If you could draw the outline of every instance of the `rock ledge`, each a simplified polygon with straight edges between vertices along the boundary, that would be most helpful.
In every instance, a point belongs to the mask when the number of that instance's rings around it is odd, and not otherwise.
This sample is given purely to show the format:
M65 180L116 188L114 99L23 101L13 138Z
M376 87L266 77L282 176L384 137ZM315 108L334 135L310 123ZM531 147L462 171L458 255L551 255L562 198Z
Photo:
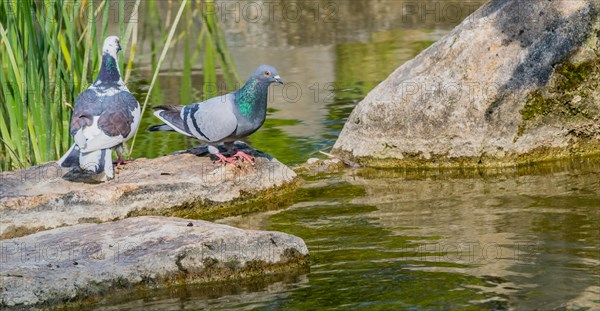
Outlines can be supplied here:
M235 206L251 201L257 206L279 205L288 198L284 193L290 193L296 183L296 174L289 168L270 156L254 151L256 166L244 165L238 167L214 165L210 158L197 156L207 148L198 148L185 152L153 159L137 159L117 173L115 179L105 183L93 184L66 180L63 176L69 176L70 172L59 167L53 162L23 170L0 173L0 239L15 237L42 230L81 223L112 221L134 215L152 215L194 217L213 219L224 213L237 214Z
M147 216L130 218L115 222L99 224L84 224L41 232L24 237L1 241L0 256L2 263L0 267L0 307L16 308L53 305L81 301L86 298L92 299L120 288L132 288L138 286L158 287L181 282L198 282L217 281L250 276L265 275L273 273L307 268L308 250L303 240L294 236L278 232L247 230L196 220Z

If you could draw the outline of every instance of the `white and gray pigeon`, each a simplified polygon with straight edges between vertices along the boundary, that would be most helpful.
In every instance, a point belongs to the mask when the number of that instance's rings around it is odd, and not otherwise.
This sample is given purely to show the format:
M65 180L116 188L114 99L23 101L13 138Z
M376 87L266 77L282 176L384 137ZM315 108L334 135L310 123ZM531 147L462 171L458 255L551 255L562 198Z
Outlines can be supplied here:
M275 68L269 65L261 65L254 72L242 88L228 94L212 98L206 101L186 106L161 106L153 108L155 116L162 120L165 124L150 127L149 131L175 131L184 135L196 138L209 144L208 151L219 159L217 163L231 163L240 158L253 163L252 157L243 152L239 151L229 158L222 155L216 145L224 143L227 148L231 150L234 142L250 135L259 129L265 123L269 86L273 83L283 83Z
M121 49L119 38L114 35L106 38L103 44L102 60L101 67L96 80L87 90L80 94L76 100L70 124L70 133L74 138L74 144L69 150L57 163L63 167L79 167L84 170L97 174L104 173L107 179L112 179L114 175L112 156L112 148L116 149L118 157L117 165L123 163L122 154L122 144L133 136L140 124L140 106L138 102L125 85L121 77L117 60L117 54Z

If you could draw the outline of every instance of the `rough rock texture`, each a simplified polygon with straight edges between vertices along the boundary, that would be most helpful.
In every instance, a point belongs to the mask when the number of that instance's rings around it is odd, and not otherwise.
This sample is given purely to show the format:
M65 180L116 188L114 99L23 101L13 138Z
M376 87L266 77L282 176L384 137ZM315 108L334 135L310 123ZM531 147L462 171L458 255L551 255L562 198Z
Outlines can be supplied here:
M259 204L261 200L274 204L288 185L293 185L296 174L289 168L273 158L255 151L256 161L255 166L245 165L239 168L214 165L209 157L201 157L187 152L153 159L139 159L126 166L110 182L93 184L77 181L70 181L62 177L79 180L80 176L60 168L53 162L25 170L0 173L0 238L14 237L41 230L87 222L100 222L124 218L133 215L199 216L209 220L211 213L218 212L220 208L230 207L250 200ZM202 154L206 148L192 149L191 152ZM195 215L185 214L195 210Z
M334 147L333 153L358 160L362 164L377 166L430 165L501 165L600 152L600 3L596 0L564 0L548 1L492 0L466 19L450 33L412 60L401 66L379 85L354 109Z
M245 230L203 221L160 217L135 217L111 223L97 224L84 224L42 232L24 237L2 241L0 252L2 263L0 267L0 307L14 307L63 303L108 293L115 290L137 286L157 286L185 281L214 281L246 276L255 276L289 269L304 269L307 262L308 251L303 239L280 232Z

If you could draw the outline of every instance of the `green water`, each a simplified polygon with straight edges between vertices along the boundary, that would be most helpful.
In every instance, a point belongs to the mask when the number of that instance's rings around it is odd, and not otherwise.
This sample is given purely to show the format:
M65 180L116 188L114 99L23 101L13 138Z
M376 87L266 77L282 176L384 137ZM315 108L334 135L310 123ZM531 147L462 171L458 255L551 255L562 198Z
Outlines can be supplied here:
M251 280L233 284L191 285L113 297L97 305L102 309L115 309L320 310L325 309L408 310L488 310L596 310L600 309L600 159L577 159L522 168L487 171L358 170L304 178L308 181L297 191L293 204L274 211L225 219L220 222L244 228L278 230L299 236L306 241L311 255L310 273L297 275L280 275L264 280ZM256 148L273 155L286 164L299 164L332 146L347 117L357 102L401 64L409 60L449 31L460 20L400 18L398 14L408 2L390 1L336 1L338 21L334 23L286 22L238 25L236 21L224 21L226 35L241 76L246 77L260 62L273 64L287 83L297 83L303 92L298 101L291 101L274 88L266 125L247 140ZM170 69L164 70L150 104L176 104L202 100L202 70L176 56ZM136 143L135 157L154 157L194 146L196 142L175 133L142 133ZM130 88L141 96L148 87L151 65L134 73ZM148 111L142 123L142 129L157 122ZM462 5L477 1L456 1ZM180 46L177 53L186 55Z
M596 159L579 159L516 169L493 171L399 171L361 170L314 178L297 191L293 205L278 211L225 219L218 222L245 228L283 231L302 237L308 245L311 256L310 274L277 276L269 280L202 286L189 286L148 292L105 302L117 309L151 308L155 309L288 310L355 309L380 310L488 310L597 310L600 306L600 229L600 161Z

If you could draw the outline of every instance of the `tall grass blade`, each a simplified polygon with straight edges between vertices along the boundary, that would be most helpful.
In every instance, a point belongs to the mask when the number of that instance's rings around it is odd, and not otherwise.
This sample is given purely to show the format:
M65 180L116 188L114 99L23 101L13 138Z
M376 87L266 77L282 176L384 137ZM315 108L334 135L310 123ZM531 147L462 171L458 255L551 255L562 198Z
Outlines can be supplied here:
M170 31L163 49L161 54L156 68L154 72L153 77L149 89L142 107L141 115L143 116L153 87L156 82L160 68L165 58L177 26L187 2L187 0L183 0L181 4ZM134 148L137 135L138 131L136 131L132 140L131 146L128 153L131 154Z
M0 24L0 33L2 40L2 44L6 46L6 52L9 58L12 67L12 71L15 76L15 81L20 94L23 94L23 83L19 67L18 67L11 43L8 39L7 33L2 24Z

